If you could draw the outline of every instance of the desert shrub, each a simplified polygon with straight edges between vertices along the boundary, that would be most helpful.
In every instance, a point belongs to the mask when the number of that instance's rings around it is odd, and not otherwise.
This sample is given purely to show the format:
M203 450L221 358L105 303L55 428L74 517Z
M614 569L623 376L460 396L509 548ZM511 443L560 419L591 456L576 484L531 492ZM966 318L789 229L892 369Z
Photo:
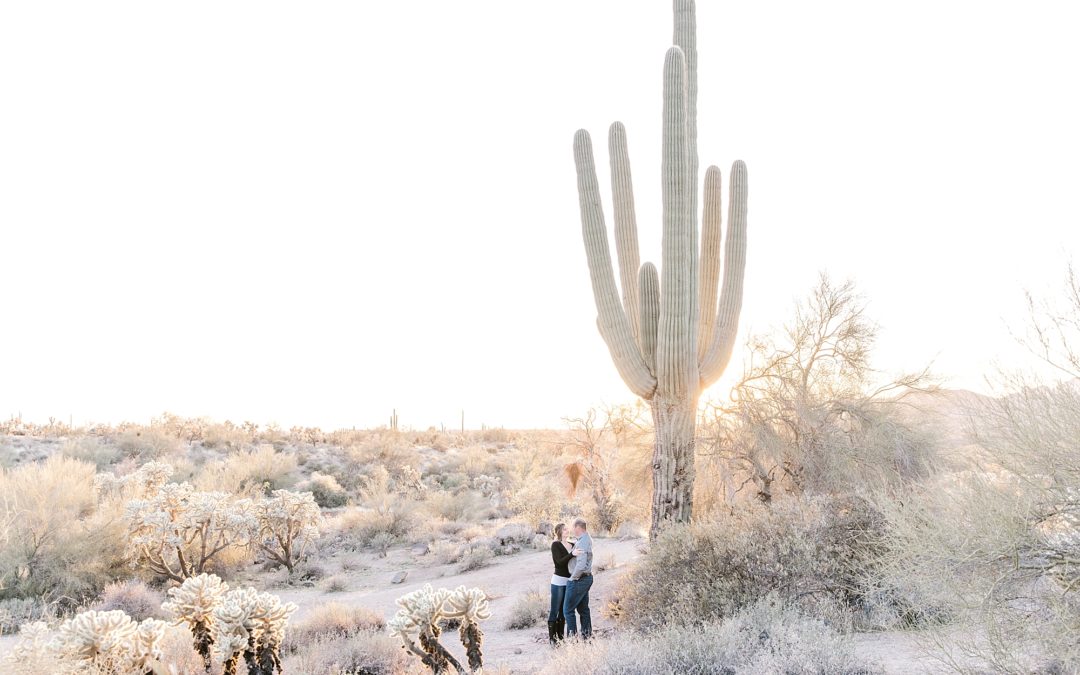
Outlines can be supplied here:
M476 570L488 566L496 554L488 547L484 545L472 545L465 550L461 558L459 566L459 572L466 572Z
M220 448L230 451L238 450L249 446L254 440L250 429L246 430L230 422L208 424L203 434L202 443L207 448Z
M387 553L396 541L394 535L388 532L379 532L374 535L371 540L371 548L381 557L385 557Z
M551 462L549 455L528 455L521 453L514 457L508 472L508 480L504 482L503 496L506 504L515 516L527 522L532 527L536 527L542 522L555 522L560 519L566 499L565 492L560 481L557 477L561 467Z
M450 541L444 540L437 540L430 545L430 554L441 564L451 564L459 562L464 554L465 547Z
M61 451L65 456L92 464L101 469L114 464L124 456L120 448L97 436L81 436L67 441L61 446Z
M0 598L42 596L65 599L70 603L93 597L109 582L125 574L123 530L119 523L119 514L106 504L99 504L94 484L94 466L56 453L45 460L0 470Z
M349 590L349 585L348 581L345 577L338 575L334 575L326 580L323 585L324 592L329 593L340 593Z
M297 484L297 490L311 492L317 504L323 508L334 508L345 506L349 500L348 494L335 477L315 470L309 478Z
M343 449L343 458L348 470L355 473L364 473L360 469L370 466L381 466L393 474L398 474L405 466L419 466L420 454L402 435L391 432L380 432Z
M97 601L93 604L92 608L101 611L121 610L134 619L139 620L150 618L162 618L161 605L164 600L164 595L160 592L151 588L140 580L133 579L125 581L113 583L105 587Z
M572 642L559 649L541 673L549 675L571 672L593 675L735 675L739 673L781 673L793 675L869 675L882 672L878 665L865 663L855 656L844 638L824 623L782 603L773 595L745 608L722 623L711 623L695 626L670 626L651 634L620 633L610 639L599 639L589 642Z
M646 628L668 623L699 623L727 618L771 592L818 616L832 615L839 622L849 616L841 608L860 608L863 603L863 577L874 558L881 526L879 514L864 500L820 498L784 500L770 508L753 503L734 509L729 516L666 528L651 546L648 554L621 580L616 607L620 617L631 625Z
M9 598L0 600L0 635L8 635L16 632L21 625L52 618L53 609L39 598Z
M428 490L423 503L425 510L435 517L451 521L459 521L474 522L485 518L481 517L489 514L491 503L480 494L471 490L463 490L459 492L449 492Z
M531 591L518 597L510 609L506 624L506 628L516 630L529 628L534 626L545 619L550 608L550 599L539 592Z
M313 608L304 620L291 625L282 647L284 653L294 653L301 650L306 645L319 639L340 638L348 638L364 632L376 632L385 630L386 624L381 614L363 607L348 605L338 602L329 602Z
M232 454L225 459L209 462L204 466L194 481L196 487L204 491L214 491L251 495L261 495L272 490L288 488L294 484L294 474L297 468L296 454L288 452L277 452L272 445L265 444L255 449Z
M376 543L376 538L383 534L388 535L396 540L407 536L415 526L414 503L403 500L399 503L386 506L382 511L363 508L350 509L335 518L331 529L335 531L336 545L347 550L357 550L369 547Z
M116 444L119 450L123 455L145 461L158 459L179 453L186 445L175 436L160 428L151 427L134 429L123 432L116 439Z
M283 670L287 673L307 673L322 675L418 675L431 672L423 667L402 648L399 641L380 631L364 631L346 637L332 636L319 636L310 641L298 644L297 649L283 660Z

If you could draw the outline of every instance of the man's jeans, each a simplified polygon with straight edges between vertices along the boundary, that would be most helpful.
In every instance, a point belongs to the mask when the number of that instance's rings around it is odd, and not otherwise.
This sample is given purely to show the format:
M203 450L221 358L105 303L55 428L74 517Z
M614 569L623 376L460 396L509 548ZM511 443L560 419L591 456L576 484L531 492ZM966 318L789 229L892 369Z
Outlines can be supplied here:
M587 638L591 636L591 615L589 605L589 592L593 583L593 578L591 574L582 576L579 580L569 580L566 590L563 611L567 625L566 633L568 637L577 633L577 624L575 610L581 618L581 636Z
M558 586L551 584L551 600L550 611L548 617L548 622L555 622L563 617L563 607L565 596L567 586Z

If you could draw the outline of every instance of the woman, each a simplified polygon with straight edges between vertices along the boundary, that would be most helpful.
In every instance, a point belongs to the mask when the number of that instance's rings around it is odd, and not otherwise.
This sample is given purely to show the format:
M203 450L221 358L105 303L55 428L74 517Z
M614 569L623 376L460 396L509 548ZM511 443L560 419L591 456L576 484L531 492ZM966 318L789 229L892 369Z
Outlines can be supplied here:
M554 572L551 578L551 602L548 620L549 641L552 646L564 638L565 620L563 613L563 605L566 588L570 576L569 562L574 558L565 542L566 532L565 524L560 523L554 527L554 540L551 546L551 551L554 564Z

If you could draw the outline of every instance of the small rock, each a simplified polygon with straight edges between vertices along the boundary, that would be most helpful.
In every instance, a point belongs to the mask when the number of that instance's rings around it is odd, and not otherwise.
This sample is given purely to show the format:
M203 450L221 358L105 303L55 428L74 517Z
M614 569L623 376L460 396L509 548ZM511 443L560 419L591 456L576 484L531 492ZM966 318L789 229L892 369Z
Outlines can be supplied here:
M407 579L409 572L407 571L400 571L395 573L391 579L391 584L398 584L402 583Z
M514 653L517 654L521 654L523 653L521 648L519 647L520 648L515 648Z
M417 543L412 547L411 551L413 555L421 556L427 554L430 550L430 546L426 543Z

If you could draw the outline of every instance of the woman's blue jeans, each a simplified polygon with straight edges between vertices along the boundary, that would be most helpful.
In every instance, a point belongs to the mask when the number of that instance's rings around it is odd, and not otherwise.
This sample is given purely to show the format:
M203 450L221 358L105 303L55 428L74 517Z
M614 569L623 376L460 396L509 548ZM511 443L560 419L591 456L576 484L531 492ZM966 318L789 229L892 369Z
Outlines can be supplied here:
M550 609L548 617L548 622L554 622L563 618L563 608L566 586L559 586L551 584L551 600Z

